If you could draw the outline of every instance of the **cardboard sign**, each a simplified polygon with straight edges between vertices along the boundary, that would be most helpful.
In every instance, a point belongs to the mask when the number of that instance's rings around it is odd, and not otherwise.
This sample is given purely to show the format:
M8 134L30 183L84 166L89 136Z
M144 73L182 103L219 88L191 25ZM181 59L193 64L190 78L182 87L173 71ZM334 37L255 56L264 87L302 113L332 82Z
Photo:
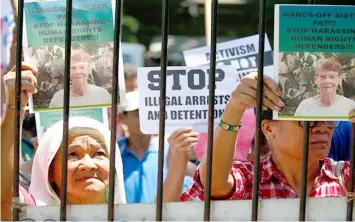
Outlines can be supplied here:
M204 66L202 67L168 67L167 72L166 103L166 120L165 125L166 133L171 133L177 129L182 128L191 128L197 132L207 132L208 116L208 106L209 90L208 81L210 72L209 67ZM160 88L159 84L160 78L160 67L149 67L145 68L138 68L139 110L140 127L142 132L146 134L156 134L159 132ZM217 125L224 110L225 106L229 100L231 94L238 84L235 80L235 68L231 66L222 66L216 69L216 85L214 101L215 107L214 114L214 124Z
M42 138L44 134L51 126L60 121L63 120L63 111L59 111L41 112L35 113L36 125L38 141ZM69 117L78 116L83 116L91 118L96 120L102 123L108 127L108 119L107 108L96 108L92 109L80 109L70 110L69 115L71 116Z
M113 59L113 52L114 30L114 4L112 0L73 0L73 6L70 69L70 104L71 108L89 108L111 106ZM24 9L24 36L23 40L24 48L24 57L26 62L36 66L39 70L38 83L38 92L30 98L30 112L37 111L58 110L63 108L64 98L64 83L65 41L66 5L65 1L59 0L25 0ZM122 56L120 54L119 87L120 91L118 96L123 97L125 89Z
M238 80L250 73L257 71L258 60L259 40L259 35L255 35L247 37L238 39L217 44L216 59L216 66L219 67L226 65L230 65L234 67L237 72L235 72L235 80L239 81ZM197 66L208 65L210 62L210 47L201 47L194 49L188 50L183 52L185 62L187 66ZM264 62L264 68L273 68L273 54L267 35L265 35ZM273 73L264 73L270 75Z
M280 112L274 112L274 119L313 120L348 120L350 111L355 109L355 36L354 38L355 28L354 22L355 14L355 7L351 6L294 5L275 5L275 12L275 65L274 78L280 86L283 94L282 98L286 105Z

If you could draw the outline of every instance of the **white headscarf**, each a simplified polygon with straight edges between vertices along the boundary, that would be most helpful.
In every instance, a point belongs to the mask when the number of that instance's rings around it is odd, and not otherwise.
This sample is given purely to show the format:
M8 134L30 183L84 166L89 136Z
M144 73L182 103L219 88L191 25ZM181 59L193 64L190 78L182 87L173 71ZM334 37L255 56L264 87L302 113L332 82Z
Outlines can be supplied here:
M31 180L29 191L34 198L37 206L58 205L60 204L60 199L49 184L49 168L54 158L62 143L63 125L63 121L60 121L52 126L44 135L35 154L32 171ZM104 136L108 152L110 152L110 130L101 123L93 119L85 117L70 117L69 122L69 129L76 127L86 127L94 129L100 132ZM115 197L114 199L116 204L121 204L126 203L126 199L124 185L122 161L120 151L116 143L116 164Z

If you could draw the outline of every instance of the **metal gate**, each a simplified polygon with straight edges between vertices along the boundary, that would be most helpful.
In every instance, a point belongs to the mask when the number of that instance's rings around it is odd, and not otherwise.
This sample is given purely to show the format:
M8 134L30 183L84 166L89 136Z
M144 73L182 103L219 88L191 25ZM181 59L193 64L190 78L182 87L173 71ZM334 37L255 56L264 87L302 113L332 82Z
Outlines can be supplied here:
M209 222L211 213L211 188L212 166L213 132L214 127L213 122L214 118L213 114L214 106L216 58L216 45L218 16L217 12L218 6L218 0L212 0L211 15L211 49L210 53L211 57L209 81L209 101L208 124L208 146L207 150L208 156L207 181L205 189L204 210L204 220ZM17 36L16 59L16 100L15 119L15 136L14 140L15 144L14 161L13 195L14 199L19 197L19 168L20 146L20 124L21 73L23 22L23 16L24 0L18 0L18 7ZM260 116L262 107L263 87L262 88L264 56L266 0L259 0L259 45L258 68L258 83L256 115L256 134L255 138L254 175L259 175L260 170L261 120ZM63 146L68 147L69 98L70 80L69 75L70 67L72 12L72 0L66 0L65 62L64 71L65 75L64 86L63 133ZM160 104L166 104L166 81L167 59L167 48L169 29L169 0L162 0L162 25L161 29L162 41L161 71L160 86ZM302 170L302 181L299 207L299 220L304 222L306 213L307 172L309 136L309 122L304 122L304 136ZM156 212L156 221L162 221L163 217L163 203L162 198L163 190L164 136L159 136L159 143L158 178ZM109 199L107 215L107 221L114 221L114 203L115 153L116 133L111 133L109 189ZM62 183L63 192L61 192L60 220L65 221L67 217L67 205L66 201L67 181L67 149L62 149ZM123 4L123 0L116 0L114 54L114 58L119 58L121 32L121 21ZM119 66L118 59L114 59L113 64L112 84L112 104L111 113L117 113L118 95L118 74ZM259 176L254 176L253 181L252 208L251 217L253 221L258 220L258 204ZM354 190L354 142L355 134L353 129L352 136L350 176L350 184L348 190ZM166 107L164 105L160 107L160 114L159 135L165 135L165 115ZM347 205L346 219L351 222L353 213L353 201L349 201ZM112 115L111 120L111 132L116 132L116 115ZM13 220L19 221L19 209L13 209ZM308 0L308 4L316 4L315 0Z

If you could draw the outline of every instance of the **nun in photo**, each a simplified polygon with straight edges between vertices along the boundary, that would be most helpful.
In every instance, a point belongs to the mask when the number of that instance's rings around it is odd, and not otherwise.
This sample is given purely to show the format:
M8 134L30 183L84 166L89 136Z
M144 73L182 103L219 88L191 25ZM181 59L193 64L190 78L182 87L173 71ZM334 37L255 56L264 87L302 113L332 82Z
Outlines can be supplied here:
M295 116L300 117L345 117L349 116L350 111L355 108L355 102L352 100L340 95L336 94L338 86L342 83L341 72L341 64L337 60L329 59L323 59L316 64L315 71L314 81L319 89L319 95L303 100L298 107L295 113Z

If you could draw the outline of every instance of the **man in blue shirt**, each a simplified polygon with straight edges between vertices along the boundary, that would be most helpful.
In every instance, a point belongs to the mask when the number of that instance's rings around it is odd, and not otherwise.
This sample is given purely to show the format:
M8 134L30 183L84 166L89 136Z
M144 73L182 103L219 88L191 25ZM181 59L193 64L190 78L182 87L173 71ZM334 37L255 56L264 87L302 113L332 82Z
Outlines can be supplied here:
M149 203L154 202L157 188L158 162L158 156L159 140L157 136L143 134L140 130L139 119L139 114L138 110L139 106L139 96L137 91L126 93L127 104L119 108L118 122L127 126L130 136L121 138L117 141L120 149L123 163L123 170L125 185L126 198L128 203ZM166 143L164 152L166 157L168 150L168 146ZM164 166L164 179L167 172L166 166Z
M328 157L333 159L334 160L339 161L343 160L344 161L350 160L351 136L352 126L351 122L347 121L342 121L340 125L334 131L331 143L331 148Z

